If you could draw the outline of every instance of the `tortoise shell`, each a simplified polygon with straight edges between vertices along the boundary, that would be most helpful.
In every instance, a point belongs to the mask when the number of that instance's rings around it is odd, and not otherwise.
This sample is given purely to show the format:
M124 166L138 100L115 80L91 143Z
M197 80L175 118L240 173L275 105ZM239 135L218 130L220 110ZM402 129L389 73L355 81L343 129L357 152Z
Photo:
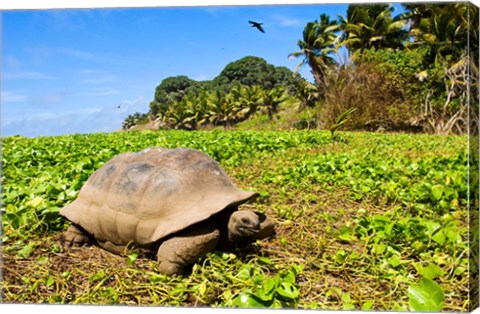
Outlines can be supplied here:
M203 152L186 148L168 149L155 147L145 149L137 153L122 153L113 158L93 173L82 187L76 200L60 210L60 214L84 229L99 241L109 241L118 245L133 243L140 245L148 245L199 222L206 220L213 215L232 205L238 205L251 199L259 194L238 189L217 162Z

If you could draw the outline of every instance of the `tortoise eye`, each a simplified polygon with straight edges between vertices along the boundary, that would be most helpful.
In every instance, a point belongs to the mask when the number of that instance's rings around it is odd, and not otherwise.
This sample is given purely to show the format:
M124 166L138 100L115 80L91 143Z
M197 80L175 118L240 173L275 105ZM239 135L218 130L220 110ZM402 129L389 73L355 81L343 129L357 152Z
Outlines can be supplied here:
M250 219L249 219L246 217L242 217L241 220L242 223L245 224L250 224Z

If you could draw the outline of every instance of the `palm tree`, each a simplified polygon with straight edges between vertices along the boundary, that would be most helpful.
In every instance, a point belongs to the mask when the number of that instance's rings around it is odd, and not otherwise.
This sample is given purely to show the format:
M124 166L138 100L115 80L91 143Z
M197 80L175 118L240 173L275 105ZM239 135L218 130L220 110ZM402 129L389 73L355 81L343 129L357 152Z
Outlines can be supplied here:
M239 96L237 103L237 109L238 107L237 116L238 120L242 121L246 120L256 113L260 106L261 105L262 89L259 85L255 85L249 86L242 87L240 92L238 96Z
M206 125L210 124L212 119L213 119L212 115L212 111L210 109L209 93L207 89L202 89L199 94L195 96L195 102L197 103L198 109L197 109L199 113L198 112L197 122L199 126Z
M219 89L217 89L210 93L209 102L209 110L208 114L210 118L210 122L215 126L222 125L226 127L234 123L236 116L237 112L235 107L228 95L223 92Z
M270 90L264 90L266 89L261 90L261 107L265 109L266 109L268 116L270 121L273 120L273 115L277 113L279 109L280 104L286 99L284 92L285 91L281 88L277 87Z
M478 110L478 86L478 32L479 28L478 15L478 8L468 3L449 3L443 4L403 5L407 10L403 17L411 24L410 34L413 39L408 48L427 47L429 52L425 61L427 68L424 72L431 73L430 84L435 85L429 91L426 97L423 115L431 128L434 132L447 134L455 130L459 133L465 132L469 118L472 125L478 125L478 116L473 110L468 117L468 106L474 107Z
M300 79L295 81L295 91L294 96L299 101L298 112L300 112L308 108L312 108L316 106L319 98L318 86L310 83L304 79Z
M330 21L330 17L324 13L320 17L320 22L316 21L307 23L303 32L303 40L299 40L297 43L301 51L294 52L289 55L289 58L302 56L303 60L298 65L295 70L296 72L301 67L308 64L310 67L315 80L319 86L324 86L325 72L328 67L335 63L334 59L329 55L336 50L334 42L336 36L334 33L338 28L337 21Z
M170 105L166 111L163 116L163 121L167 127L172 128L179 129L183 129L187 128L186 123L191 117L191 111L187 110L185 101L180 101Z
M385 48L402 49L404 41L407 39L408 33L405 20L398 18L396 19L392 18L393 6L385 4L366 5L350 4L348 8L346 17L339 16L340 22L340 27L343 32L339 35L340 45L346 46L349 51L350 55L354 57L357 53L361 53L365 49L376 48L374 49Z
M431 56L430 62L447 62L447 66L456 63L466 52L468 40L468 35L472 36L469 43L473 44L471 51L477 51L476 56L478 56L478 9L473 10L469 13L469 3L451 3L449 4L429 4L413 6L404 6L409 10L405 13L404 18L409 19L412 25L410 34L413 38L413 42L409 45L410 47L427 46L431 49L430 57ZM475 28L475 20L477 24Z

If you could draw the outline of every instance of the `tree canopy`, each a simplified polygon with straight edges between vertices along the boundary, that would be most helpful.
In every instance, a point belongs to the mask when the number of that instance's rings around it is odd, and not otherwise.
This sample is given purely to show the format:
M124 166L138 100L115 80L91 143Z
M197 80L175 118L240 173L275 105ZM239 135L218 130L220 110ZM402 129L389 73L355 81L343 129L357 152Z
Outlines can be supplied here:
M271 89L277 86L285 86L291 83L292 72L287 67L275 67L274 65L267 63L263 58L252 56L248 56L233 62L229 63L213 81L212 83L214 87L219 87L228 89L232 86L239 84L246 86L251 86L258 85L266 89Z
M165 78L156 88L153 101L150 104L150 114L154 117L164 115L172 104L176 103L184 99L187 95L192 94L198 96L202 90L212 92L219 90L225 92L229 92L234 86L245 86L250 87L255 86L259 86L266 90L270 90L280 86L287 89L293 85L293 74L291 70L286 67L276 67L260 57L248 56L227 64L217 77L210 81L196 81L183 75Z
M326 14L320 14L319 19L307 22L297 43L299 50L289 54L288 58L302 58L293 73L287 67L276 67L260 57L248 56L229 63L213 80L199 82L182 75L166 78L156 87L149 114L150 118L161 118L168 127L194 129L203 125L231 125L245 120L260 112L266 113L271 121L286 98L297 102L298 111L315 110L315 125L328 128L328 124L344 112L352 112L352 125L358 128L364 127L374 120L387 120L404 125L409 123L420 124L424 130L437 133L465 132L472 120L478 127L478 47L479 19L478 8L471 3L405 3L401 14L394 15L394 7L389 4L349 4L345 16L339 15L337 20ZM295 73L302 66L309 66L315 82L308 82ZM337 58L338 52L343 46L348 52L348 59ZM360 110L349 111L353 105ZM469 104L474 110L467 111ZM132 116L131 121L140 120Z

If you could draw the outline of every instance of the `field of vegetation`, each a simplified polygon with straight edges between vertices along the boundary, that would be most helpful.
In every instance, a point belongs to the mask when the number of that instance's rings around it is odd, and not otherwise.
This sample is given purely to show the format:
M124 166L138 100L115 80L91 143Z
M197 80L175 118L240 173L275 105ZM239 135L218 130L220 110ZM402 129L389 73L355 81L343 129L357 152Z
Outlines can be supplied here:
M401 3L404 12L396 15L389 4L349 4L346 14L335 19L319 11L319 19L307 23L290 58L298 58L298 67L308 66L314 79L311 83L285 67L276 67L260 57L248 56L228 64L213 80L199 82L182 75L164 78L155 89L148 112L128 115L122 125L123 132L29 138L14 136L2 139L2 261L1 302L19 303L103 304L324 309L333 310L468 311L478 305L478 246L478 216L478 211L468 212L470 206L478 210L478 171L469 170L469 134L478 134L478 8L468 2L437 4ZM60 235L71 224L59 215L59 210L74 200L83 184L93 172L118 153L138 151L150 146L195 148L206 153L219 162L239 187L261 193L258 199L240 207L266 213L276 224L275 236L232 251L213 251L189 268L184 276L171 278L156 272L157 262L143 252L132 250L119 257L94 246L65 249ZM410 132L430 134L374 133L364 131ZM338 53L343 47L348 55L344 61Z
M229 307L280 307L314 309L327 309L468 311L474 302L469 300L471 273L477 270L470 268L467 166L467 136L450 136L340 132L334 140L328 131L177 131L171 130L29 138L19 136L3 138L2 207L2 302L84 304L165 305ZM240 188L260 192L260 199L240 207L264 212L276 222L276 236L230 252L214 251L193 265L183 277L170 278L156 272L156 261L136 251L127 252L124 256L113 255L95 246L64 249L59 236L71 224L58 215L60 208L73 201L89 175L118 153L139 150L150 146L194 148L205 152L218 161Z

